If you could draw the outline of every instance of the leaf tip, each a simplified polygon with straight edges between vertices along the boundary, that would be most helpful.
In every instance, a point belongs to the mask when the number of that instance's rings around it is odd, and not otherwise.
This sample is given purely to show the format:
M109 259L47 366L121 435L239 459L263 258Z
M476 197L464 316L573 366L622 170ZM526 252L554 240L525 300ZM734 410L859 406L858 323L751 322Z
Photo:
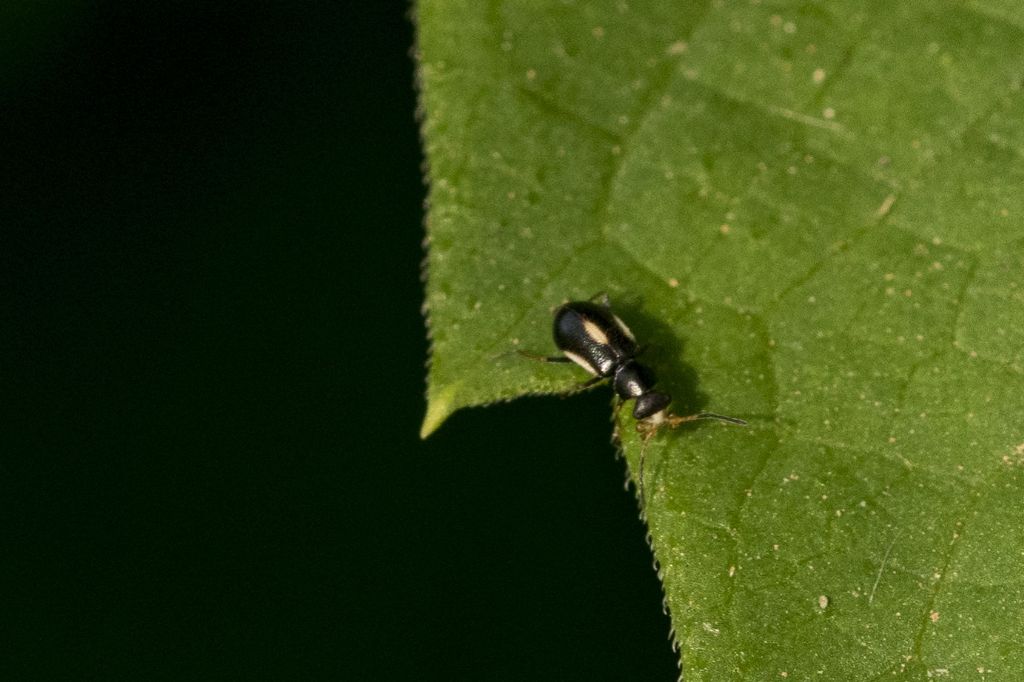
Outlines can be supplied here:
M435 431L454 410L453 401L455 386L449 386L432 396L428 396L427 411L422 423L419 435L421 439L425 439Z

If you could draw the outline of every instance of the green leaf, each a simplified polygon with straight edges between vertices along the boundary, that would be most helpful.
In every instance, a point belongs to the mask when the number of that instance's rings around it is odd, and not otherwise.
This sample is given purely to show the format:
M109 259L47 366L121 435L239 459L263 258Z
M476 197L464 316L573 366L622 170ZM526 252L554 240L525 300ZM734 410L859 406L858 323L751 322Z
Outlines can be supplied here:
M1024 676L1024 182L1024 5L1006 0L922 3L774 1L659 3L422 1L418 10L424 139L429 167L427 308L433 343L424 436L457 409L534 393L569 392L585 377L579 368L525 361L515 349L551 354L551 307L604 290L640 339L678 414L704 409L747 418L747 429L706 422L656 434L645 452L646 515L686 679L928 679ZM642 445L624 409L619 419L629 469L635 473Z

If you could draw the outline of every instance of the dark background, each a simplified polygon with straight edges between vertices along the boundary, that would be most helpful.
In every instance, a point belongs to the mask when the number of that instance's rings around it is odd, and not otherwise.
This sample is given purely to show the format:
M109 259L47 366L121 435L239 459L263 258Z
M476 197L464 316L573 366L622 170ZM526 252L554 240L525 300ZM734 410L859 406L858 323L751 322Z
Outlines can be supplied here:
M600 391L570 399L532 399L457 414L425 443L416 438L424 407L425 332L419 309L423 187L414 108L412 30L405 3L36 3L7 3L0 12L0 108L2 119L3 364L2 531L2 679L673 679L677 675L659 588L632 497L623 491L624 468L609 443L608 396Z

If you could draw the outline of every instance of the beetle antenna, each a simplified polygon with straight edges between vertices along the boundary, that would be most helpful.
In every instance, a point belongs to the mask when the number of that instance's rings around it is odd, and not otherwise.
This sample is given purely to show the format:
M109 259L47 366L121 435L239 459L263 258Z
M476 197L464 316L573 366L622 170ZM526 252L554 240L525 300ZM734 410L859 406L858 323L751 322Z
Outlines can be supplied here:
M745 426L749 423L742 419L709 412L703 412L682 417L673 415L666 416L666 419L671 427L675 428L683 423L700 420L715 420L741 426Z
M642 438L642 442L638 468L637 485L639 500L641 509L645 511L644 473L646 454L648 443L660 427L667 424L671 428L675 428L681 424L699 420L715 420L741 426L745 426L749 423L742 419L709 412L702 412L682 417L660 413L657 420L651 421L642 420L637 423L637 429Z

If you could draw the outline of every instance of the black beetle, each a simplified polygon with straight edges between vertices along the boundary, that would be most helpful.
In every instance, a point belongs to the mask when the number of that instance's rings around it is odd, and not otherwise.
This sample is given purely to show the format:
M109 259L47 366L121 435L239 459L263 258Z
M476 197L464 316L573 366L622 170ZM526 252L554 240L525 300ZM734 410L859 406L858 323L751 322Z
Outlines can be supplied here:
M713 419L739 425L747 425L745 420L707 412L680 417L667 412L672 397L667 393L655 390L656 379L654 371L635 359L641 350L628 326L612 312L606 295L600 303L593 301L573 301L562 304L554 311L553 338L563 356L546 357L520 351L521 355L545 362L574 362L594 376L580 386L585 388L610 378L616 394L622 401L635 400L633 415L637 422L637 430L644 434L644 444L664 424L674 428L683 423L705 419ZM642 449L638 480L642 491L644 451Z

